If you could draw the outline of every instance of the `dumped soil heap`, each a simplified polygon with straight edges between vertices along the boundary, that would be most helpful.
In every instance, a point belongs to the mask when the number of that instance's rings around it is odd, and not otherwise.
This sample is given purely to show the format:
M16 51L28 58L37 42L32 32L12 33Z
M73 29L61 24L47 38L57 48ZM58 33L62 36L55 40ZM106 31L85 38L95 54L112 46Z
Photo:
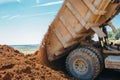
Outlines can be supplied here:
M36 54L34 54L25 56L24 54L19 52L20 51L15 50L12 48L8 46L4 45L0 45L0 80L67 80L65 79L69 80L68 79L72 80L63 73L58 71L55 71L48 67L44 66L40 64L39 63L39 62L36 57L38 57L36 52Z

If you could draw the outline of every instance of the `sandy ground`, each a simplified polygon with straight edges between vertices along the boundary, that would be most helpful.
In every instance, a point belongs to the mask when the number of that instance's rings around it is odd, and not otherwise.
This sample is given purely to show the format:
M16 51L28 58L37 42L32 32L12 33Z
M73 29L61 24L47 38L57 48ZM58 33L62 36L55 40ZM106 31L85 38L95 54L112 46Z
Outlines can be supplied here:
M24 56L24 54L19 52L20 51L15 50L12 48L8 46L4 45L0 45L0 80L73 80L73 78L71 78L66 75L62 72L58 71L56 71L46 66L44 66L41 64L40 63L37 59L36 57L37 53L30 55Z

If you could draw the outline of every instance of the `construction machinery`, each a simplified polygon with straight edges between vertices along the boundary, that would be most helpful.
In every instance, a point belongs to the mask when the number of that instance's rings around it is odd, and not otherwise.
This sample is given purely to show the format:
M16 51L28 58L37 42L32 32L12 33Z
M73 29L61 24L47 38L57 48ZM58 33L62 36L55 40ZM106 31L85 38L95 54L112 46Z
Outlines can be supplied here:
M112 28L113 32L116 32L116 30L114 26L111 21L120 11L120 0L65 0L61 8L56 17L50 26L42 42L42 45L40 46L44 46L46 55L48 60L50 61L54 61L64 56L68 56L66 58L66 68L71 75L82 80L92 80L96 78L103 69L103 68L120 69L120 46L119 44L115 45L111 42L111 44L108 40L108 36L106 26L110 26ZM98 41L94 41L93 38L96 33L98 37Z

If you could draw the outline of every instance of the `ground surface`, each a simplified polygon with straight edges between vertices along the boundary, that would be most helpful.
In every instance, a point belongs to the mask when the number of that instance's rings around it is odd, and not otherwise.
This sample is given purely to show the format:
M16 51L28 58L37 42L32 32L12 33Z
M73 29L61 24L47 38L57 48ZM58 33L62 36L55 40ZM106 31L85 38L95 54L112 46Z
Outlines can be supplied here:
M27 56L23 56L25 55L19 52L20 51L15 50L12 48L8 46L4 45L5 46L0 46L0 80L62 80L73 79L67 76L63 73L58 71L56 71L52 69L42 65L38 63L37 62L36 58L36 54L29 55Z
M94 80L120 80L120 72L108 69L105 70L99 75L97 79Z
M35 54L28 55L26 56L22 53L17 50L15 50L12 48L8 46L4 45L0 45L0 80L75 80L75 79L67 75L69 74L64 70L66 69L63 69L64 67L61 69L57 66L61 66L59 65L54 66L54 68L56 67L60 69L58 70L54 70L46 66L43 66L39 61L36 55L37 55L37 51ZM96 80L120 80L120 73L118 72L116 72L112 70L104 70ZM44 53L44 49L39 50L42 51L39 53ZM42 56L41 54L40 56Z

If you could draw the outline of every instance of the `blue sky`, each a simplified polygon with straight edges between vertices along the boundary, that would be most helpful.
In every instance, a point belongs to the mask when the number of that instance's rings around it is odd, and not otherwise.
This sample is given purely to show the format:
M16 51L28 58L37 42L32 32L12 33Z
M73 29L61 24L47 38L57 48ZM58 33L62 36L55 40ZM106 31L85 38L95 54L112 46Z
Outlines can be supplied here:
M38 42L38 45L41 41L49 26L53 20L57 13L63 2L63 0L0 0L0 44L37 44Z
M39 44L41 41L49 26L55 17L61 6L63 2L63 0L0 0L0 44ZM113 20L113 23L118 27L120 27L119 23L120 15Z

